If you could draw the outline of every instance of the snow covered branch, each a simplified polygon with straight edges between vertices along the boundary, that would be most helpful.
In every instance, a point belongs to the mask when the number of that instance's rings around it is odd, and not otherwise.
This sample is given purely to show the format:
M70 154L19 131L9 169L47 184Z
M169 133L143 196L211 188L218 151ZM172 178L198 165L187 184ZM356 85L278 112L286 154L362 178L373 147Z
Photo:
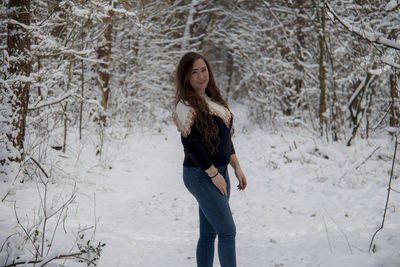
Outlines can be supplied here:
M3 267L10 267L20 265L32 264L43 263L41 266L45 266L44 265L49 263L52 261L60 259L75 258L83 254L80 251L79 253L55 255L50 257L47 257L31 260L22 261L18 262L14 262Z
M326 6L332 16L338 20L344 27L353 33L357 34L359 36L364 39L377 44L383 45L390 48L400 51L400 42L398 42L385 38L382 33L376 32L372 32L366 31L366 30L359 27L353 26L351 23L344 19L339 16L335 11L329 4L330 3L326 3Z
M47 106L52 105L59 103L73 95L72 93L69 93L59 98L53 100L46 103L44 103L38 106L30 106L29 105L28 110L34 110L42 108Z
M191 4L190 3L189 14L187 18L187 21L185 26L184 35L182 39L182 46L181 46L183 50L186 49L187 45L188 45L188 41L190 38L190 27L191 27L193 23L193 19L195 11L195 8L198 3L198 0L193 0Z
M382 57L381 59L383 63L387 64L395 68L396 68L400 69L400 64L399 64L395 62L394 62L392 58L385 56L387 57Z
M385 10L387 11L391 11L395 10L399 5L400 7L400 0L392 0L386 5Z

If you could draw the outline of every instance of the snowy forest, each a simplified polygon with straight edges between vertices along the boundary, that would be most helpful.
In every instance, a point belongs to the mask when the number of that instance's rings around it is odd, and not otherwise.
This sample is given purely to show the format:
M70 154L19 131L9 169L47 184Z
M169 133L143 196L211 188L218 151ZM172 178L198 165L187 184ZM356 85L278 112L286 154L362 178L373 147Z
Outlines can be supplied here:
M0 266L178 266L195 266L195 245L198 233L198 206L182 183L183 146L171 116L174 106L176 66L186 52L195 51L205 56L211 65L218 86L233 112L235 131L233 141L250 185L244 192L233 191L230 202L237 227L238 265L246 267L335 266L400 267L399 201L400 195L398 144L400 113L400 1L320 0L219 0L106 0L0 0L0 130ZM235 177L231 175L232 187L236 187Z

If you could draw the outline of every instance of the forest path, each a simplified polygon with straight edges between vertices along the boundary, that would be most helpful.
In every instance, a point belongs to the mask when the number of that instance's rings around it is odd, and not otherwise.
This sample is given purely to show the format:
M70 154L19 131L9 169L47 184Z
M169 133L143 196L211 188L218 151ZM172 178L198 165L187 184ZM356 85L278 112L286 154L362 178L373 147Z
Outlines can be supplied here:
M252 267L269 266L378 266L382 259L389 257L388 266L397 260L399 254L388 251L376 258L368 254L369 240L378 222L385 195L385 181L377 177L383 169L382 162L372 160L363 171L353 171L355 166L371 152L372 147L362 149L337 147L327 144L318 144L311 138L298 135L270 135L256 131L250 134L237 134L234 141L241 164L250 184L243 193L236 190L237 181L232 170L229 168L232 185L231 206L237 228L237 244L238 266ZM96 240L107 243L98 266L175 266L184 267L195 266L195 248L198 235L197 203L184 186L182 180L182 165L183 153L178 134L172 125L163 132L154 134L138 133L122 141L114 142L105 148L107 158L101 169L97 164L87 169L84 182L79 189L88 204L96 198ZM79 212L93 222L94 206L81 204ZM395 229L393 217L385 227Z

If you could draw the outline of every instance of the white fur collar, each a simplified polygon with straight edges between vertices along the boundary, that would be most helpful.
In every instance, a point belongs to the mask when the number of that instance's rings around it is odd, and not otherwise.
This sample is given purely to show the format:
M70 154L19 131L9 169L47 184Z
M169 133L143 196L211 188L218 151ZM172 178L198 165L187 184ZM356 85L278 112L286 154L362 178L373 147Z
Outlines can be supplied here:
M178 102L178 103L173 114L173 119L178 129L182 136L187 137L190 133L191 126L193 125L195 117L195 109L186 104L182 100ZM225 107L220 104L213 101L206 95L204 95L205 100L209 107L211 114L220 117L228 128L231 120L231 112Z

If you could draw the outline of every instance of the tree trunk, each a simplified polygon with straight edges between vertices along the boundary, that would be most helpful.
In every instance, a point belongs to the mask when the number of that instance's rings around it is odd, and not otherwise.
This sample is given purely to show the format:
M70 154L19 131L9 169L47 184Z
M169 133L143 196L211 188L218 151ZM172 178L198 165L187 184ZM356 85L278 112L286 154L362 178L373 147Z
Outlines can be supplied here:
M68 119L67 114L67 109L68 103L66 100L63 106L63 111L64 129L63 139L62 152L64 153L66 152L67 136ZM72 59L73 61L72 56L69 56L68 76L66 87L68 93L69 92L70 92L72 77L72 63L73 65Z
M196 10L195 11L197 3L198 5L198 0L192 0L190 6L189 4L189 9L186 23L183 35L183 41L181 47L182 50L185 50L189 48L190 43L190 39L192 35L192 30L191 30L195 14Z
M352 135L347 142L346 146L350 146L357 133L358 130L361 125L363 116L369 109L371 105L372 100L373 92L366 92L370 88L371 91L373 91L373 84L377 77L376 75L373 75L367 72L366 77L364 83L359 85L359 86L351 98L348 108L349 108L351 121L352 131Z
M231 96L230 93L232 88L233 70L234 60L233 56L229 51L227 55L228 59L227 62L227 67L226 71L228 76L228 85L226 91L228 97Z
M390 76L390 92L391 102L392 104L390 108L390 115L389 124L391 127L395 127L398 126L398 118L399 120L398 113L398 97L397 82L397 78L396 73L391 73Z
M325 79L326 81L326 75L324 63L325 51L325 6L322 6L321 9L320 19L321 27L319 35L319 46L320 50L319 63L319 70L320 92L320 98L319 115L321 135L322 136L324 132L324 128L326 127L326 120L325 116L326 108L326 84Z
M103 43L97 48L97 52L98 58L101 62L99 65L98 76L98 84L101 94L101 100L100 104L105 112L107 109L109 94L110 89L109 84L111 74L110 73L111 52L112 42L112 32L113 24L112 19L114 11L110 9L107 16L103 18L103 22L107 25L104 35ZM114 9L116 4L111 0L110 4ZM106 118L102 118L103 120Z
M8 18L9 20L7 26L7 49L9 60L9 64L8 71L14 81L10 86L11 94L14 96L11 100L13 133L9 133L8 136L13 145L21 154L11 159L13 160L20 161L23 155L23 145L25 133L25 127L27 110L29 98L29 88L30 86L29 77L31 70L30 45L30 39L28 31L23 25L30 25L30 0L9 0L8 5Z
M65 153L66 151L67 135L67 125L68 127L67 122L68 118L67 117L67 108L68 102L66 101L63 106L64 122L64 128L63 139L62 152Z
M295 44L296 54L296 58L294 64L295 67L298 72L299 73L295 76L298 76L302 73L304 73L304 68L302 64L300 63L304 62L304 57L303 59L302 52L304 46L305 48L304 34L303 29L306 24L304 17L300 15L299 14L296 18L295 23L295 32L297 41ZM295 78L294 82L296 93L297 95L301 94L302 87L303 85L303 81L302 79L298 77L299 78ZM296 0L296 4L301 14L303 9L305 4L305 0Z
M83 108L84 90L84 63L82 59L81 61L81 98L80 102L79 119L79 138L81 141L82 137L82 124Z
M84 62L82 58L81 60L81 71L80 75L81 83L81 97L80 101L79 118L79 140L82 140L82 129L83 109L84 96L85 82L85 71ZM82 46L81 44L81 49L84 50L84 47L83 42L84 44L85 31L82 30L81 33L81 40ZM84 1L83 0L81 1L82 7L84 3Z

